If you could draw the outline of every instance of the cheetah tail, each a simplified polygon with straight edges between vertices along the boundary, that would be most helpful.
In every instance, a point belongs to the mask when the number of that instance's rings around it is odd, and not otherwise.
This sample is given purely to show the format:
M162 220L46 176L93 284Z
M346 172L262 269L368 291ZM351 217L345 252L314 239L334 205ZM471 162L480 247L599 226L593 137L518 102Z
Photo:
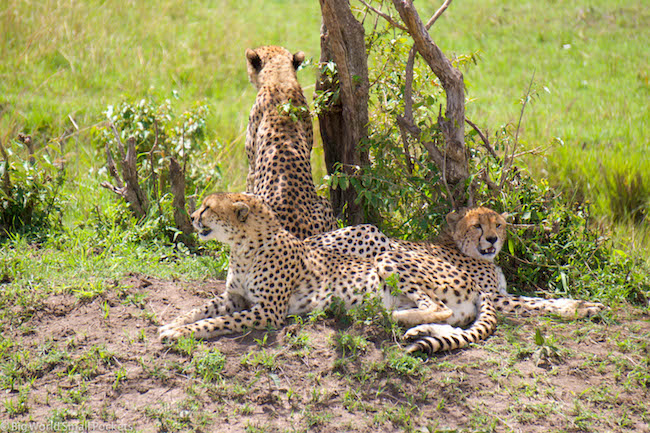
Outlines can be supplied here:
M472 325L467 329L463 329L446 325L436 324L428 325L423 334L415 341L406 348L407 352L411 353L419 351L425 354L430 355L437 352L458 349L485 339L495 332L497 322L496 313L489 294L482 292L479 297L477 305L478 311L476 319ZM425 334L430 330L432 332L428 335Z

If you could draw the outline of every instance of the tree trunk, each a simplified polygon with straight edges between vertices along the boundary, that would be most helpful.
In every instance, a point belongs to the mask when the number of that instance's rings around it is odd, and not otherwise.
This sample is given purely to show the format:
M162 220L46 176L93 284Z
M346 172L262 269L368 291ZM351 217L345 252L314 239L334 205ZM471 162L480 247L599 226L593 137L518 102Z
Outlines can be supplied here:
M417 50L441 82L446 94L447 99L445 115L438 118L445 144L445 149L441 150L431 143L423 143L429 152L433 160L443 173L447 182L454 186L463 183L469 176L468 162L464 140L464 126L465 122L464 107L464 83L462 73L454 67L444 54L431 38L427 29L421 20L411 0L392 0L415 44Z
M352 14L348 0L320 0L321 11L323 20L321 31L321 65L333 61L337 66L339 98L328 110L321 112L318 116L328 174L333 174L335 163L340 163L342 171L347 174L354 175L358 168L369 165L368 151L359 148L360 141L367 137L369 87L367 60L363 25L356 20ZM331 198L335 214L340 217L344 213L343 217L350 224L359 224L365 221L363 210L356 202L358 192L351 186L344 190L340 188L330 190ZM331 88L332 83L323 73L316 84L316 91L336 90Z

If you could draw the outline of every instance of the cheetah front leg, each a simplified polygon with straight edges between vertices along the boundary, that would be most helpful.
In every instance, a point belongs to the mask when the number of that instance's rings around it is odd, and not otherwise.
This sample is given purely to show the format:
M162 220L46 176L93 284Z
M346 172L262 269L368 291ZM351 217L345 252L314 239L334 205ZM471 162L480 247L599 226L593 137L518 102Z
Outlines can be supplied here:
M201 307L197 307L189 312L178 317L171 322L159 328L159 334L162 339L164 335L170 334L170 331L185 325L194 323L207 318L229 315L245 309L249 307L248 303L242 296L226 291L213 299Z
M197 321L172 328L168 328L160 331L160 339L163 341L174 341L183 336L193 335L196 339L207 339L222 335L240 332L250 329L263 329L267 326L279 327L284 322L286 314L284 315L276 311L271 305L261 304L256 304L250 309L232 312L232 314L201 319ZM192 314L191 311L188 316Z

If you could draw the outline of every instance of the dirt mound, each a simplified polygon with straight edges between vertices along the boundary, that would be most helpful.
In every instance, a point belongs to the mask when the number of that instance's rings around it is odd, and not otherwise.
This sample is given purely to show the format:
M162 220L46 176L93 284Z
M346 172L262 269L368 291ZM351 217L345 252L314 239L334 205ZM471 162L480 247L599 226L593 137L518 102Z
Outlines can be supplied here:
M502 317L496 334L484 343L424 361L404 355L397 338L376 324L349 324L339 318L301 318L274 332L257 331L201 343L189 339L171 347L158 343L157 326L202 303L225 288L222 281L197 282L163 281L134 275L93 296L68 293L52 295L27 322L6 331L3 338L3 380L14 380L14 391L3 396L4 408L0 414L1 429L47 426L51 428L84 424L89 431L112 429L151 431L320 431L324 432L411 431L650 431L648 406L650 325L646 312L625 306L596 321L563 322L552 318L524 319Z

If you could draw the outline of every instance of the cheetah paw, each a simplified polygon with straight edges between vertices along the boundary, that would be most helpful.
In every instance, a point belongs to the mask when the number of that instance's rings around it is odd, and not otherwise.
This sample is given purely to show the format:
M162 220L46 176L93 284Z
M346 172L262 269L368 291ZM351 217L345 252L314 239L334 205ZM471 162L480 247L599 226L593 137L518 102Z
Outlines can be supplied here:
M412 340L427 336L442 338L446 338L461 334L463 330L447 324L426 324L414 327L410 329L405 333L404 338Z
M560 316L566 319L584 318L593 316L606 309L606 306L597 302L590 302L578 300L570 300L562 300L558 312Z
M172 324L168 324L158 328L159 338L160 342L173 342L185 334L182 329Z

